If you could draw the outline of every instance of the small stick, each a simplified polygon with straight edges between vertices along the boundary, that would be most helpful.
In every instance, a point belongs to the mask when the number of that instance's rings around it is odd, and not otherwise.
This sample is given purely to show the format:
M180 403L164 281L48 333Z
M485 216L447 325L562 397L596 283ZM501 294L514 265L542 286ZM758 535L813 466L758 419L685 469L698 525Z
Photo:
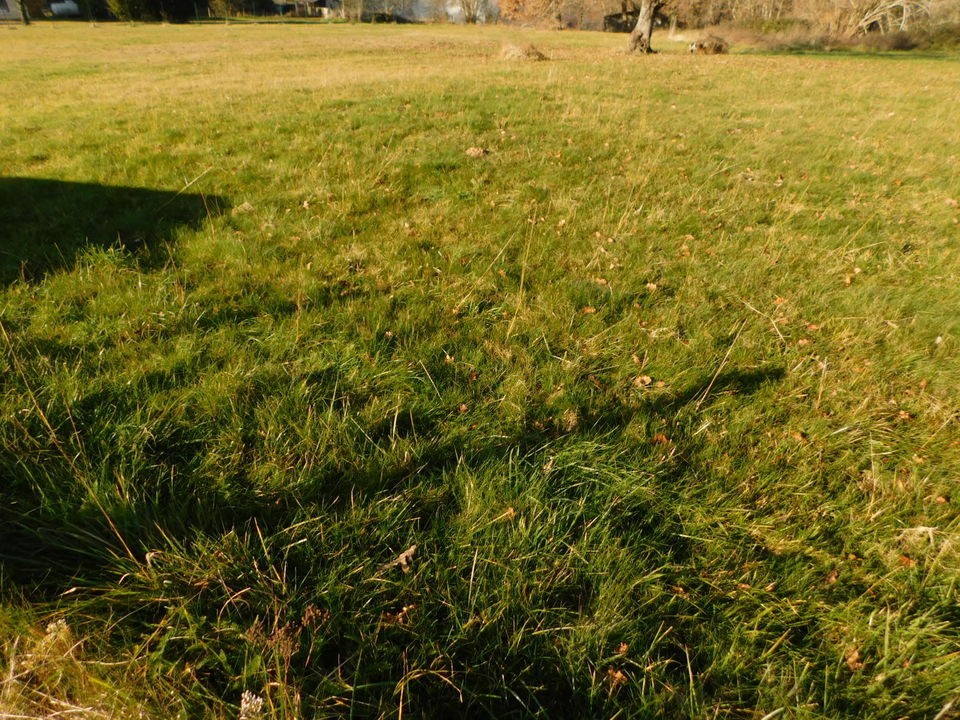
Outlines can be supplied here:
M702 405L708 396L717 378L725 366L734 346L747 322L743 321L740 326L725 355L709 384L695 406L695 410L699 410Z

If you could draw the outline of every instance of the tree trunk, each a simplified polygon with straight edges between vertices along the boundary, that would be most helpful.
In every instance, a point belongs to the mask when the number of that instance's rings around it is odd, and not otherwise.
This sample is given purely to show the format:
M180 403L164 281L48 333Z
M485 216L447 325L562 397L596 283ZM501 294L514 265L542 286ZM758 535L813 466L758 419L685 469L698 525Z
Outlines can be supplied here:
M653 53L650 43L653 28L653 24L656 12L662 4L656 0L642 0L636 26L631 33L628 48L629 52L637 52L645 54Z
M24 25L29 25L30 23L29 13L24 0L18 0L18 3L21 15L21 20Z

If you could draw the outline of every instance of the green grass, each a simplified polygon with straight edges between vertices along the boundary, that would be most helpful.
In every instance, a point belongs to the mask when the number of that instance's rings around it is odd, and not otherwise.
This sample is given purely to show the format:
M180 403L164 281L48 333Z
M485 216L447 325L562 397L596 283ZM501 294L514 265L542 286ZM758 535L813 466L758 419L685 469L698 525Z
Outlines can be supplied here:
M263 698L263 717L511 717L948 718L960 692L958 520L960 341L960 127L956 122L958 56L688 56L675 47L646 59L623 54L623 37L486 28L313 25L96 26L39 24L3 30L0 167L0 558L0 714L235 718L244 690ZM501 42L535 43L551 60L532 64L497 60ZM416 544L408 573L390 562Z

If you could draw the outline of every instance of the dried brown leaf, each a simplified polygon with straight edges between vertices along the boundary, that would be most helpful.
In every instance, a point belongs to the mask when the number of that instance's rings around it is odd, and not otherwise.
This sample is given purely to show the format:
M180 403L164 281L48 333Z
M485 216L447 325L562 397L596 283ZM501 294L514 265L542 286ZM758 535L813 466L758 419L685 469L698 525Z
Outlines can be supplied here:
M628 682L628 677L622 670L611 667L608 668L606 680L612 693Z
M845 661L851 672L858 672L864 668L864 664L860 659L860 654L858 648L850 648L845 655Z
M410 572L410 566L418 546L414 544L400 554L397 558L382 565L378 570L378 574L385 572L395 567L400 567L404 573Z

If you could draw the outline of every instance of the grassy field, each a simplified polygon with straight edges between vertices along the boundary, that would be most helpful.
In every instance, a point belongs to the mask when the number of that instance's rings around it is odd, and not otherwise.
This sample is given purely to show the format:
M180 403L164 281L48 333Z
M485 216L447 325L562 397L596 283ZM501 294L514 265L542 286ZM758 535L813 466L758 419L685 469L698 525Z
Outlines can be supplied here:
M927 55L690 56L655 35L659 56L628 57L624 37L493 28L276 25L159 26L38 24L0 28L0 701L0 717L355 718L955 718L960 710L960 122L960 57ZM538 63L498 59L503 42L533 43L550 58Z

